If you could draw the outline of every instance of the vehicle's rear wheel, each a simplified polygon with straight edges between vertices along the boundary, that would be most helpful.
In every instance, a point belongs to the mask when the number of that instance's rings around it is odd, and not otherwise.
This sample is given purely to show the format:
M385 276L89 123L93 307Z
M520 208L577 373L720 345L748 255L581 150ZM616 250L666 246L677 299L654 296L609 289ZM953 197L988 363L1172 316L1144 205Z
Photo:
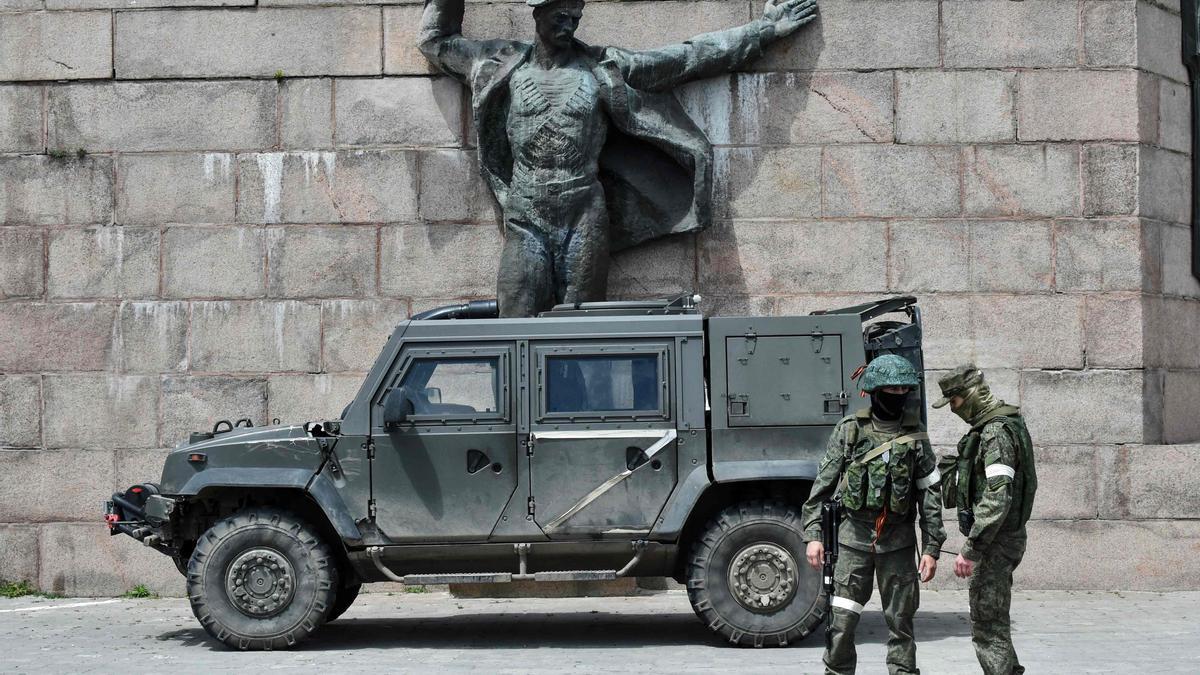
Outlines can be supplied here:
M348 610L358 596L362 586L361 581L348 584L343 584L338 589L336 597L331 607L327 620L327 622L331 622L340 617L344 612Z
M786 646L806 636L819 626L825 614L819 574L806 564L800 514L795 508L778 501L749 501L729 507L717 515L692 544L687 569L688 594L694 610L710 629L730 642L740 646Z
M244 650L264 650L290 647L307 637L323 624L334 601L338 580L335 561L315 529L291 513L274 508L255 508L238 513L215 524L197 542L188 566L187 589L193 611L204 628L215 638L233 647Z

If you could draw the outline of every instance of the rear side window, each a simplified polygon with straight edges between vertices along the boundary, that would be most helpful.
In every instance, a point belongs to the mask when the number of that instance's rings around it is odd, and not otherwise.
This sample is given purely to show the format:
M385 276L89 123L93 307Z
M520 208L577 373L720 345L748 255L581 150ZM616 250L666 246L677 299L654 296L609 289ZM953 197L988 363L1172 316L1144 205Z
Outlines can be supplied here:
M660 366L661 360L658 353L567 356L554 355L546 358L546 412L551 414L656 413L663 409Z

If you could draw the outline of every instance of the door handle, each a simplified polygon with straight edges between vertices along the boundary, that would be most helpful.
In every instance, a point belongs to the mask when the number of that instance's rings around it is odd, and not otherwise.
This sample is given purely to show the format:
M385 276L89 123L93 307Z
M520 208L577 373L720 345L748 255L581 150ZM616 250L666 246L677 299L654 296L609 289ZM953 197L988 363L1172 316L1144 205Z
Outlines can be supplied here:
M628 471L633 471L650 460L644 450L635 446L629 446L626 451L627 467Z
M467 470L469 474L474 474L489 466L490 460L486 454L476 449L469 449L467 455Z

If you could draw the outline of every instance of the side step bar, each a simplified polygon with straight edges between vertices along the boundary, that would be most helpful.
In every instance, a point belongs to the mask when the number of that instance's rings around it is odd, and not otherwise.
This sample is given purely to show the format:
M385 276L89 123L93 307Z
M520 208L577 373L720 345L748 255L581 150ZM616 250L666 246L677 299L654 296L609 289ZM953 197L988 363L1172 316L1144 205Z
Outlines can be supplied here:
M401 576L396 574L384 564L381 558L384 548L380 546L369 547L367 551L376 567L387 579L407 585L438 585L458 583L507 583L526 580L539 581L604 581L613 580L627 576L639 563L648 543L640 540L633 543L635 554L620 570L591 570L527 572L527 561L530 544L515 544L514 548L519 557L519 572L434 574L412 574Z

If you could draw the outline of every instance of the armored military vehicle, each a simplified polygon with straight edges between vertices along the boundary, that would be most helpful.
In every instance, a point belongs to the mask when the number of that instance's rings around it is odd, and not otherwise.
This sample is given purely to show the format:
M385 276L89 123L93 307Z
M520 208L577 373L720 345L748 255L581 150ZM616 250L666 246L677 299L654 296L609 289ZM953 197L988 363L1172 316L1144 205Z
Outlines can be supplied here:
M799 513L834 423L867 404L855 388L855 372L880 353L900 353L921 369L921 320L914 298L900 297L802 317L705 318L691 295L672 300L561 305L533 319L497 319L495 302L480 301L426 312L398 324L355 397L336 420L256 427L247 418L193 434L167 457L161 479L114 494L106 510L110 528L170 556L183 574L195 616L213 637L239 649L268 649L292 646L348 609L364 583L389 580L412 584L614 579L624 577L669 577L685 584L694 611L715 632L737 646L781 646L795 643L819 625L827 609L818 572L806 565Z

